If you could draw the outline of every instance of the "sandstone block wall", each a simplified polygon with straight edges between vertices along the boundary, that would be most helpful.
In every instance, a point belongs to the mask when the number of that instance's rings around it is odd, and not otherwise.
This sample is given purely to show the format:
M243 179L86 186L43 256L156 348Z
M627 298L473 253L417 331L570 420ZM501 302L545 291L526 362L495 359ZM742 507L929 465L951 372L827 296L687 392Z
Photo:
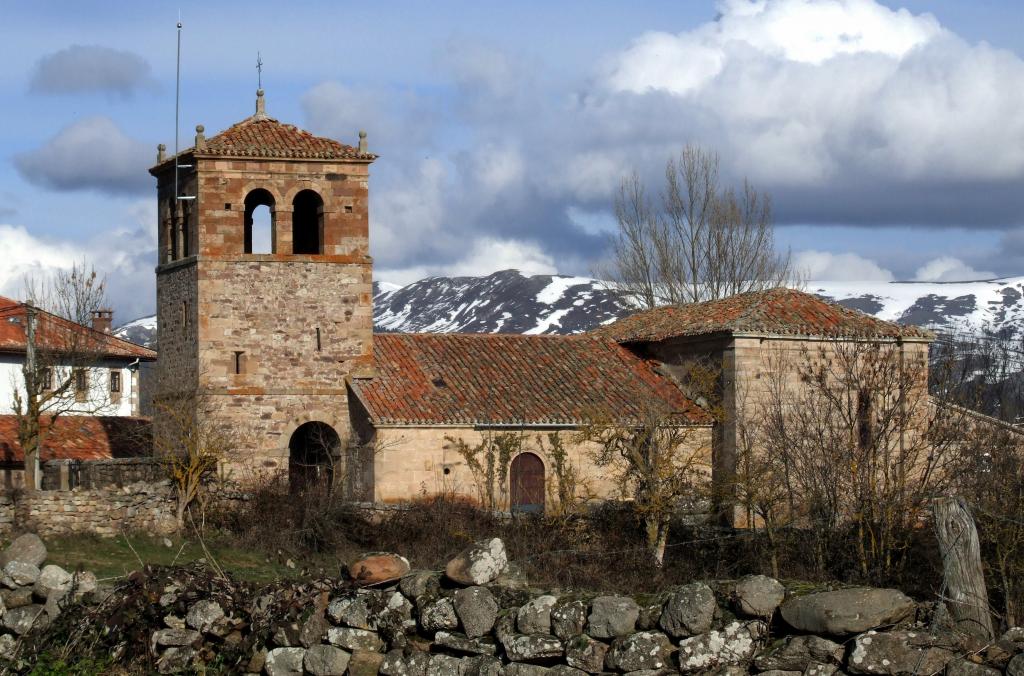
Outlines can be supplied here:
M168 485L140 483L121 488L109 487L104 488L27 492L15 494L0 494L0 532L31 531L43 536L72 533L86 533L109 537L125 532L138 531L157 534L173 532L176 527L173 495Z

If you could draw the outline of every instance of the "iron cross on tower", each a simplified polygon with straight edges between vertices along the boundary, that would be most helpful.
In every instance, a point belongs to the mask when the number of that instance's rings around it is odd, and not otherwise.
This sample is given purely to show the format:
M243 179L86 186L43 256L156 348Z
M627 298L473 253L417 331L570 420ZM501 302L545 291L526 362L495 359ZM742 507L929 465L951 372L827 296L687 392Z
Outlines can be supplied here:
M261 79L262 71L262 67L263 63L261 59L260 53L258 50L257 59L257 64L256 64L258 75L258 88L262 90L262 83Z

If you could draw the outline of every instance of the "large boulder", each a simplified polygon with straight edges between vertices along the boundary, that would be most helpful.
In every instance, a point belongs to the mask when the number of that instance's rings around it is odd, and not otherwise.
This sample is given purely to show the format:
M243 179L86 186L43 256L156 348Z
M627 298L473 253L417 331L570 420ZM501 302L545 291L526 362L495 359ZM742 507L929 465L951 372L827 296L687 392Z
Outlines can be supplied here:
M620 596L600 596L593 599L590 612L587 619L587 633L594 638L609 639L633 633L639 613L639 607L633 599Z
M761 671L779 670L786 671L803 671L813 664L838 664L842 661L844 650L842 645L821 637L810 635L790 636L777 646L755 658L754 665Z
M306 650L303 659L303 665L305 672L314 676L343 676L348 666L350 655L342 649L328 645L314 645Z
M587 616L587 605L580 599L565 599L558 602L551 610L550 614L552 633L562 639L563 641L583 633L585 629Z
M607 655L606 664L610 669L625 672L631 672L643 670L660 670L668 667L670 655L673 651L673 645L667 636L661 632L651 631L644 631L615 639Z
M708 585L701 583L692 583L679 588L671 594L666 602L659 621L660 627L673 638L682 638L706 633L711 629L717 607L714 593Z
M530 600L517 610L517 627L519 632L523 634L551 634L551 611L557 600L556 596L548 595L543 595Z
M348 570L350 578L358 585L362 586L373 585L400 579L410 571L410 566L408 560L396 554L384 552L366 554L350 563Z
M853 648L847 662L847 669L850 673L895 675L914 674L932 674L943 671L946 665L955 657L956 641L933 634L909 631L898 631L879 633L871 631L856 637Z
M492 539L480 541L463 550L460 554L448 562L445 571L445 575L454 582L466 586L487 584L500 576L509 567L505 547L503 541L497 537Z
M914 601L898 590L870 588L851 588L839 590L815 593L790 599L781 605L782 617L789 625L804 632L840 636L855 634L897 623L913 613L916 606Z
M609 646L586 635L582 634L565 640L565 648L566 662L570 666L588 673L596 674L604 672L605 659Z
M72 575L59 566L51 564L43 567L35 584L34 588L36 595L42 598L59 597L67 593L71 588L73 581Z
M271 650L267 653L264 665L264 670L267 676L301 676L304 672L303 665L306 649L298 647L284 647Z
M770 618L785 598L785 588L778 580L762 575L748 575L738 581L734 591L738 610L745 615L763 618Z
M12 561L17 561L41 567L47 557L47 550L41 539L35 534L27 533L16 538L0 555L0 565L5 566Z
M455 611L467 637L474 638L482 636L490 632L496 620L498 611L498 604L493 595L486 587L473 586L457 590L454 594L453 601Z
M681 673L694 673L737 665L745 662L753 656L767 631L766 625L758 620L748 622L732 622L721 630L713 630L707 633L684 639L679 644L679 668Z

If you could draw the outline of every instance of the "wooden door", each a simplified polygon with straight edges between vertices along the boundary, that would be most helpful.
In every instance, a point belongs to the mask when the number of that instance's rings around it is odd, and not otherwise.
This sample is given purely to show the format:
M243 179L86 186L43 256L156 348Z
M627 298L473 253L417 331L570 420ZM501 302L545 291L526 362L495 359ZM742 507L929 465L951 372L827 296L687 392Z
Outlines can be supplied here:
M511 511L516 512L534 512L543 513L545 497L544 482L544 465L538 456L532 453L522 453L512 460L510 468Z

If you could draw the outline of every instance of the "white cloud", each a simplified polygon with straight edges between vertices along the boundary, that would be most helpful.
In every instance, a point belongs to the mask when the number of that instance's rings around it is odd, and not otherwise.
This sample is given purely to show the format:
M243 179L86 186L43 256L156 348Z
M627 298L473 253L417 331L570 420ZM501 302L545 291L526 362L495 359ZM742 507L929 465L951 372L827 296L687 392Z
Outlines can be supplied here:
M471 247L463 257L449 264L431 265L420 265L402 268L384 269L375 272L375 278L394 284L405 285L432 276L484 276L500 270L517 269L525 275L548 274L557 274L558 270L552 257L548 255L536 243L511 240L503 240L486 237L474 241Z
M141 89L156 86L150 75L150 65L143 57L132 52L94 45L88 46L75 45L40 58L30 81L30 91L49 94L75 94L93 92L100 92L128 97Z
M957 258L949 256L942 256L927 262L916 271L914 281L943 282L984 280L998 277L994 272L975 269Z
M891 281L895 278L891 272L870 260L853 253L836 253L814 250L805 250L794 253L793 258L794 267L809 280L822 281Z
M130 194L152 190L153 182L147 171L147 162L152 159L152 153L140 142L125 135L112 119L101 116L94 116L77 121L67 126L40 148L15 156L14 163L20 174L31 183L47 188L63 191L90 189L113 194Z

